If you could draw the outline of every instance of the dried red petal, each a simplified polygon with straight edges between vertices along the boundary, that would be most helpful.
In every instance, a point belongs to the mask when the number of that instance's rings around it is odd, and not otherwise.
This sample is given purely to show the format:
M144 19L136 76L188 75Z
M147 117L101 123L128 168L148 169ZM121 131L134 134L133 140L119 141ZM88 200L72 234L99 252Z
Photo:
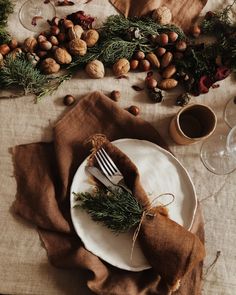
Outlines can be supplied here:
M32 18L31 24L34 26L38 25L37 24L37 20L42 19L44 18L41 16L36 16Z
M67 19L71 20L73 23L78 25L82 26L82 28L86 30L86 29L90 29L92 26L93 21L94 23L95 18L90 16L91 15L85 15L84 11L78 11L76 12L71 14L67 16Z
M59 1L57 2L57 6L71 6L75 4L73 1L63 0L64 1Z
M213 89L218 88L221 86L218 84L213 84L212 87Z
M231 72L230 69L224 66L221 66L217 68L215 76L215 80L218 81L225 79Z
M208 76L205 75L201 77L198 84L198 87L200 94L207 93L208 93L210 87L212 86L213 82Z

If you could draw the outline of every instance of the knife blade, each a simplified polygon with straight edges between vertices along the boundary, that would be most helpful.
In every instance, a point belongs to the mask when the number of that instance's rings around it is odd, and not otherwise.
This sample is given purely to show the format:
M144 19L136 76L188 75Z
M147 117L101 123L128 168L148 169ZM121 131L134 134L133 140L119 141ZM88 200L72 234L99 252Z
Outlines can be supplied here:
M109 188L113 189L119 187L115 185L110 181L109 181L105 175L97 168L93 166L86 166L85 169L87 172L93 176L98 180L106 187L109 189Z

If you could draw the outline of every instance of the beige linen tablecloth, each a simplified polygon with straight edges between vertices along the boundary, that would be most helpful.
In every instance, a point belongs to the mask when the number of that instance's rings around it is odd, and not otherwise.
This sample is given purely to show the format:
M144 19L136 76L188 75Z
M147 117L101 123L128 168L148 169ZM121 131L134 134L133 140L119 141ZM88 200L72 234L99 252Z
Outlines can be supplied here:
M115 89L120 90L122 95L119 105L125 107L134 104L140 107L142 118L150 122L166 139L170 146L171 150L186 168L191 176L202 205L205 219L206 243L207 256L205 260L205 271L215 258L217 251L221 251L221 255L213 269L209 271L203 286L203 295L234 295L236 288L236 217L235 195L236 187L236 172L226 176L218 176L211 173L204 167L199 158L201 143L191 146L177 146L171 140L168 134L168 126L170 119L180 108L173 105L178 91L172 91L165 95L165 100L160 104L152 104L143 92L135 92L130 85L142 83L145 73L129 74L129 79L116 80L107 70L106 78L99 80L88 79L84 73L78 72L77 77L67 82L51 97L46 97L38 104L33 104L34 98L31 96L23 97L16 99L0 100L0 163L1 167L0 184L0 294L62 295L66 294L87 295L92 293L86 289L82 271L62 270L52 267L47 260L46 253L40 242L36 229L11 213L11 204L15 198L16 184L13 174L13 167L9 148L19 144L51 140L53 123L67 110L62 103L63 96L69 93L78 98L92 90L101 90L106 94ZM192 103L205 103L214 109L218 118L216 133L227 133L229 129L223 119L223 112L226 102L236 94L235 80L231 77L219 83L220 87L212 90L207 94L203 96L192 98ZM100 0L94 0L86 4L76 0L77 6L58 8L58 14L62 16L77 9L83 10L100 18L96 21L100 23L108 15L117 13L114 8L108 1ZM19 24L17 15L23 0L16 1L15 12L9 19L9 28L13 35L22 40L31 34ZM204 11L217 9L232 1L209 0ZM7 94L1 91L1 95Z

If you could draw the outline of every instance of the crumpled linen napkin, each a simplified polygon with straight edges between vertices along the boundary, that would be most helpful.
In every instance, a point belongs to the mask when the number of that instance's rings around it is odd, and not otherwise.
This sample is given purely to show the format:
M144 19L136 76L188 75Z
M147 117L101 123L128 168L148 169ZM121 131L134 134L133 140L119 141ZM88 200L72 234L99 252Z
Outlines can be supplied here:
M159 276L153 268L139 272L128 272L109 265L86 249L75 232L70 217L70 186L74 175L78 167L90 152L87 142L88 138L98 133L105 134L109 141L121 138L132 138L149 140L165 148L168 148L158 133L150 124L120 108L117 104L100 92L94 92L87 95L56 124L54 130L53 143L35 143L17 146L13 150L13 156L17 186L16 200L13 207L15 212L37 227L50 261L54 266L64 268L79 268L86 269L88 274L86 278L87 285L95 294L124 295L122 294L133 295L169 294L158 290ZM199 262L195 267L183 280L180 289L175 294L201 294L201 284L202 262ZM198 208L192 230L204 243L204 227L200 207Z
M196 19L203 8L206 4L208 0L191 0L193 1L185 0L177 0L179 1L171 0L112 0L109 1L114 5L116 9L127 17L132 17L137 16L139 17L147 14L157 8L161 6L166 6L171 10L172 14L172 22L181 27L184 31L188 31L191 25Z

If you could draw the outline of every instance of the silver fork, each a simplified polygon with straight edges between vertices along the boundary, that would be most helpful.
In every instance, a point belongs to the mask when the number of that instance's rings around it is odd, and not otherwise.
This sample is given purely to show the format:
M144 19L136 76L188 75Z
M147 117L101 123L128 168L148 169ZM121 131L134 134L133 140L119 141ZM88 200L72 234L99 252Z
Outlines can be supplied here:
M113 184L118 186L126 190L127 192L132 193L127 187L124 182L124 178L122 174L111 158L104 149L103 147L96 152L95 157L101 169L104 174Z

